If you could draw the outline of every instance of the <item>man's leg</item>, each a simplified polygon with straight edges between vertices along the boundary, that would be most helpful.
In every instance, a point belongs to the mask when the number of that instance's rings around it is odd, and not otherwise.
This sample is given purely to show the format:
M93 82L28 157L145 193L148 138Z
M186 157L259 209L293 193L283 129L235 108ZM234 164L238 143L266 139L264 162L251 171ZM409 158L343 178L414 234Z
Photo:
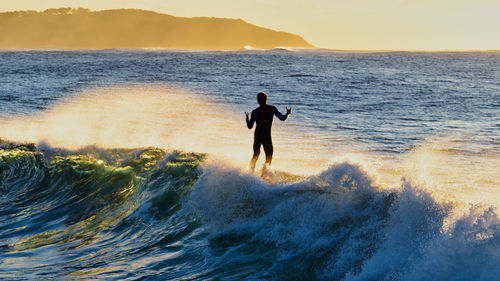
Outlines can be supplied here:
M270 166L272 161L273 151L273 147L272 140L273 139L269 138L264 141L263 140L263 145L266 156L266 162L264 162Z
M253 150L253 156L250 163L250 167L251 171L253 171L255 170L256 162L260 154L260 150L261 142L256 139L254 139Z

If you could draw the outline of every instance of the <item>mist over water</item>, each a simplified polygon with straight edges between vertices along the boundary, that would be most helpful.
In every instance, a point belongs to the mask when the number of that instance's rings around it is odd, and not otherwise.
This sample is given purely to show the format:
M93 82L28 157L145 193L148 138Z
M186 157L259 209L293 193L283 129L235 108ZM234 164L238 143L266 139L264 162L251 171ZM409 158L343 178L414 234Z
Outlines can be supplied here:
M500 98L500 55L496 53L382 53L374 54L274 52L179 52L112 50L108 51L0 52L0 140L0 193L1 197L0 276L7 278L28 278L74 276L78 278L176 278L203 279L207 278L377 280L465 279L492 280L497 274L499 236L498 203L500 199ZM246 128L243 113L257 107L256 92L268 92L269 102L285 113L285 106L293 106L293 113L286 122L273 120L274 156L272 170L278 183L270 184L248 172L253 133Z

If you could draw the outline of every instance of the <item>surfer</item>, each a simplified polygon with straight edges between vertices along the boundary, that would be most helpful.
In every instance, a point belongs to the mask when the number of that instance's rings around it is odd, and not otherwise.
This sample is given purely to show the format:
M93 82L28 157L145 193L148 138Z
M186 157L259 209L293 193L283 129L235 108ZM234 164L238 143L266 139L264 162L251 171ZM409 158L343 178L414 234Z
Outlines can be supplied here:
M292 108L286 107L286 115L281 114L275 106L267 105L267 95L260 91L257 95L257 100L260 106L252 111L251 115L245 111L247 127L251 130L255 122L256 124L256 128L254 132L253 156L250 162L250 169L254 172L256 163L260 153L260 147L263 146L266 157L265 164L271 165L272 160L273 148L271 136L271 129L274 114L280 121L285 121L292 112Z

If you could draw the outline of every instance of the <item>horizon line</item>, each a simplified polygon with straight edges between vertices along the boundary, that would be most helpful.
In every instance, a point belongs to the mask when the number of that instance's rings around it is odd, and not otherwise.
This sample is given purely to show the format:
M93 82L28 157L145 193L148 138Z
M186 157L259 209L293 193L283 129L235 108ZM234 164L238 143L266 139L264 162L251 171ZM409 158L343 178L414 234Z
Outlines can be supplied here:
M107 51L111 50L150 51L160 51L183 52L267 52L271 51L298 52L317 52L348 53L394 53L398 52L417 53L475 53L500 52L500 49L341 49L317 47L307 48L301 48L281 46L279 46L269 49L244 49L246 48L238 49L185 49L169 48L155 47L133 48L122 48L118 47L114 48L104 48L72 49L50 48L0 48L0 51L69 51L67 52L76 51Z

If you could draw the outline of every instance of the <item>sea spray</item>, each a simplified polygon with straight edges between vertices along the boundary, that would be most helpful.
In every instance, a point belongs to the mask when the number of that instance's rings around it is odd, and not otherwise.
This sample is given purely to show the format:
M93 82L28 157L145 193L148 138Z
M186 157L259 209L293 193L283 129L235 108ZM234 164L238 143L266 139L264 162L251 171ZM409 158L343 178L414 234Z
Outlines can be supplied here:
M210 154L238 166L246 166L252 153L251 148L252 132L242 125L244 121L239 114L210 100L198 93L183 88L152 86L123 85L114 87L103 87L88 89L76 92L55 104L49 109L37 115L11 117L0 120L0 137L19 142L43 143L50 147L60 147L75 150L90 146L97 146L103 148L123 148L154 147ZM275 145L282 147L273 164L281 169L301 174L308 174L325 165L329 159L325 156L320 159L310 157L308 150L296 150L297 141L294 130L274 125ZM309 142L302 138L300 145L313 148Z

